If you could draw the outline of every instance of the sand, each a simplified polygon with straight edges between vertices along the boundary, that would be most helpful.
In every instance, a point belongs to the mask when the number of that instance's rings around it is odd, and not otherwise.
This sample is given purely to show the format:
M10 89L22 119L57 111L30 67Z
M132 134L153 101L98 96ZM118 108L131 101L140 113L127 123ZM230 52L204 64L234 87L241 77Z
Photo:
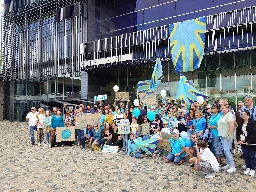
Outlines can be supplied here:
M185 163L180 166L164 163L162 158L153 158L136 159L132 157L128 157L124 153L110 154L99 152L91 152L90 149L81 151L80 146L50 148L36 146L38 145L31 146L29 140L29 132L27 123L8 122L4 121L0 123L0 191L25 191L29 192L36 191L120 191L134 191L138 192L145 191L172 191L170 190L182 191L256 191L256 185L255 178L243 175L243 170L238 168L237 173L230 175L227 173L217 173L215 178L210 180L204 179L204 175L195 172ZM236 157L236 165L240 167L243 162L240 158Z

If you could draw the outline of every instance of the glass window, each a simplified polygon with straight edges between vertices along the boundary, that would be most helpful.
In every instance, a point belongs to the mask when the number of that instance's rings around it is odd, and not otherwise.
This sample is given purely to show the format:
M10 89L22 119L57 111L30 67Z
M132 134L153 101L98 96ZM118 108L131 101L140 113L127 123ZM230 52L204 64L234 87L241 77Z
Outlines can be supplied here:
M247 51L243 51L245 52L236 52L235 55L235 68L237 77L236 78L236 86L238 97L242 97L247 94L250 93L251 78L250 73L250 61L249 56Z

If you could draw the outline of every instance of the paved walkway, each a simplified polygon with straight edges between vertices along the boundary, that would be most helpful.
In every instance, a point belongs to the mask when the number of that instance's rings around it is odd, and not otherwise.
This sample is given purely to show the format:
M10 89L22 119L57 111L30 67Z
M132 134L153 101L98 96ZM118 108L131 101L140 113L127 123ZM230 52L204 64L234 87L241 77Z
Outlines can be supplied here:
M256 192L256 179L242 175L242 169L232 176L225 173L218 173L214 179L207 180L201 175L193 171L185 164L177 167L172 164L165 164L159 159L136 159L125 155L121 153L115 154L104 154L100 152L81 151L78 146L68 147L48 148L29 145L27 124L23 123L18 123L0 122L0 191L76 191L134 191L138 192L145 191L149 192L154 191L170 191L174 190L179 191L235 191ZM239 159L238 165L242 163Z

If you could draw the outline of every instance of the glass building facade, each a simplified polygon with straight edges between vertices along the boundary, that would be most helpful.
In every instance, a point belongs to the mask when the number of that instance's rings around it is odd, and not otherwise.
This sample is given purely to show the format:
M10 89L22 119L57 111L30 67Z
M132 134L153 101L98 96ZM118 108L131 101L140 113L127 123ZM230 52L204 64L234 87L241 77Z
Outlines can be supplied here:
M6 109L5 117L10 119L23 120L25 112L34 101L67 100L81 99L81 92L86 89L86 96L87 100L93 100L93 96L100 94L107 94L110 102L114 100L113 86L116 84L120 87L120 91L130 92L131 100L136 97L136 86L138 81L149 79L152 74L155 58L160 57L163 65L164 79L158 89L166 89L171 98L175 101L179 77L175 72L171 59L169 44L169 24L206 16L207 20L207 26L205 55L200 68L193 72L183 74L199 89L212 98L228 98L234 105L246 94L255 94L254 85L256 81L256 0L128 0L106 0L62 1L25 1L7 0L5 4L5 12L3 30L4 35L3 48L4 67L3 76L6 83L6 103L10 103ZM83 80L83 71L88 74L87 84ZM60 9L60 18L56 17Z

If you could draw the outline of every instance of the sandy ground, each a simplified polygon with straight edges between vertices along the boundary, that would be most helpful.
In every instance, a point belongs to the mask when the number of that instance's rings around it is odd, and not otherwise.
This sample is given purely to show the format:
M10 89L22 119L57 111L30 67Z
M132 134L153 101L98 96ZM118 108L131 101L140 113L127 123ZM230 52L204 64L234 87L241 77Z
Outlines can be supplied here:
M233 176L226 173L217 173L215 178L210 180L206 180L203 175L193 171L186 162L180 166L165 163L159 158L151 159L147 158L143 159L137 159L129 157L122 153L112 154L107 154L100 152L92 152L89 150L81 151L78 146L67 147L49 148L29 145L28 128L27 123L10 123L5 121L0 123L0 191L29 191L27 192L37 191L120 191L124 192L129 191L170 191L174 190L179 191L247 191L256 191L256 185L255 178L242 175L243 170L239 169ZM239 166L244 162L236 157L236 165Z

